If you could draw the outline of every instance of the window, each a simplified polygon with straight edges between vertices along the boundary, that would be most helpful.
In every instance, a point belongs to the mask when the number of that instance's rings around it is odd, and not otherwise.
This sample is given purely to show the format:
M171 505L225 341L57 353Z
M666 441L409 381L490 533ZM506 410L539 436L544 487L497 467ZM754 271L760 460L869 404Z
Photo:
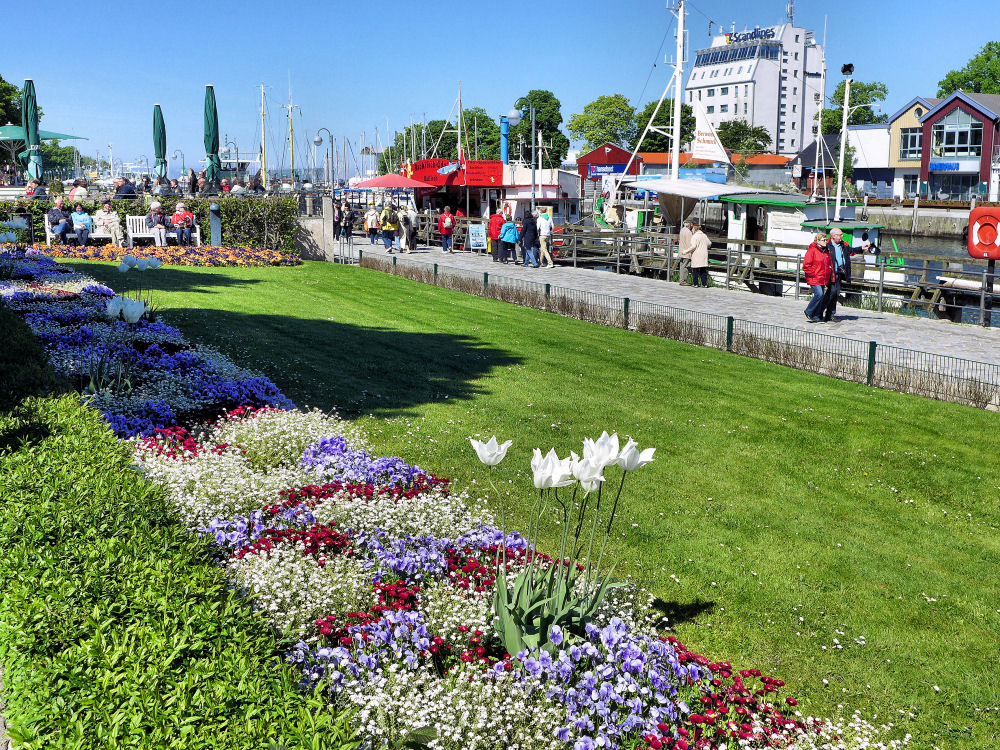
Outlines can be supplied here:
M796 129L796 123L794 120L791 124L791 129L794 130Z
M729 91L728 87L722 87L720 91L720 96L724 96L728 95L728 91Z
M748 110L748 106L747 103L744 103L743 106L743 114L747 114Z
M707 92L707 96L710 97L714 97L715 93L715 90L713 89L708 89Z
M904 160L913 159L917 159L921 158L922 130L921 126L920 127L904 128L900 130L900 140L899 159Z
M799 53L796 51L794 54L794 59L797 60L799 59Z
M799 41L799 36L797 33L794 37L794 40L797 44Z
M903 185L904 197L908 197L912 195L916 195L918 189L919 175L904 175L903 180Z
M797 95L797 87L793 87L793 95Z
M700 90L698 90L698 96L699 102L702 98L702 91Z
M706 107L706 110L707 114L713 114L714 112L714 106L710 105Z
M795 148L795 143L796 143L795 139L793 138L790 143L791 147Z
M693 92L691 91L688 92L689 102L692 102L693 100Z
M792 107L792 111L794 114L797 110L797 105L793 104Z
M924 112L922 108L918 107L914 109L914 114L917 119L918 119L922 116L923 112Z
M798 77L798 70L794 70L796 71L793 71L793 77Z
M982 152L983 122L963 110L957 108L948 115L932 125L932 154L936 157L946 156L955 157L980 157Z
M728 113L728 105L724 104L720 106L720 112L723 113Z

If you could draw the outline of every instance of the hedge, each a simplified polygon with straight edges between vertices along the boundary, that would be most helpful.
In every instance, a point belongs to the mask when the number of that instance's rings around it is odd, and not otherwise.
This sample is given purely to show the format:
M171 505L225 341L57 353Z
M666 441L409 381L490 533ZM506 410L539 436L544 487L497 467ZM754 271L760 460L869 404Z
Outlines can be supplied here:
M211 238L209 207L214 201L220 205L222 228L222 245L230 247L250 246L267 248L290 253L296 253L295 239L298 229L298 198L288 196L195 198L165 196L156 198L162 203L165 213L172 214L176 203L183 200L188 210L195 215L202 233L203 242L208 243ZM13 214L31 214L35 241L44 242L44 216L52 206L51 202L18 200L11 202L0 202L0 221L8 220ZM146 215L152 195L135 200L112 200L112 208L118 212L124 228L126 215ZM81 201L85 210L92 215L103 206L96 200ZM17 242L28 242L27 232L18 233Z
M158 488L134 470L129 447L115 439L99 415L73 395L28 398L10 412L0 413L0 591L0 649L8 736L19 750L47 748L181 748L223 750L254 748L352 748L348 715L332 715L319 696L299 693L294 675L282 664L282 646L265 622L230 587L223 570L213 563L208 544L181 529Z

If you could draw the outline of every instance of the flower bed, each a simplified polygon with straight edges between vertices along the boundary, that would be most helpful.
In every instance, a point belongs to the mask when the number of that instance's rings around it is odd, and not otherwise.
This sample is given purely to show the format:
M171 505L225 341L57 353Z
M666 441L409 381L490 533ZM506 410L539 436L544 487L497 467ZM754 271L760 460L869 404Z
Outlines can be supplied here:
M532 539L498 526L485 501L400 458L374 456L359 430L333 415L293 410L275 388L246 408L221 409L246 391L221 389L226 397L188 408L185 423L131 430L134 457L143 474L161 486L185 528L208 539L237 586L276 630L292 642L285 659L300 668L303 689L322 691L331 707L356 709L356 728L371 747L398 747L405 743L437 748L634 748L815 747L846 733L857 746L877 747L878 730L856 719L853 725L803 718L781 680L688 650L655 619L651 596L635 583L602 577L603 547L593 545L598 527L611 529L620 496L601 499L602 487L651 461L653 453L609 435L583 443L583 457L536 453L531 463L541 513L562 513L562 529L576 524L577 536L554 557L537 550ZM102 328L97 307L88 306L87 279L65 275L52 262L18 257L12 261L22 276L34 266L38 275L5 290L5 296L34 328L56 362L66 362ZM189 394L204 366L179 334L162 330L162 340L122 349L176 388ZM511 443L473 443L481 461L491 466L503 460ZM112 342L137 340L128 325L114 324ZM577 542L584 527L592 529L586 556ZM212 359L213 373L234 366ZM136 322L142 341L153 335Z
M34 244L33 249L53 257L77 260L92 260L118 262L125 256L139 253L148 258L154 258L167 265L190 266L283 266L301 265L302 261L294 254L256 247L190 246L145 246L141 248L125 248L110 244L101 246L55 245ZM0 251L12 251L13 246L0 246Z

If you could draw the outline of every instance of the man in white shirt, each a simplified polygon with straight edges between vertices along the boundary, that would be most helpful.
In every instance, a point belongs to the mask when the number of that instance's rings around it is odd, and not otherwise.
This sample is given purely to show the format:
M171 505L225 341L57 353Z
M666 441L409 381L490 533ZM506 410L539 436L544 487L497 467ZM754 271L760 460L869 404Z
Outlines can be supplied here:
M540 215L537 220L537 226L539 238L541 263L546 267L554 267L554 263L550 251L550 245L554 225L547 207L542 207Z
M691 259L694 248L693 243L692 221L684 221L679 234L679 279L680 285L691 286L688 277L691 270Z

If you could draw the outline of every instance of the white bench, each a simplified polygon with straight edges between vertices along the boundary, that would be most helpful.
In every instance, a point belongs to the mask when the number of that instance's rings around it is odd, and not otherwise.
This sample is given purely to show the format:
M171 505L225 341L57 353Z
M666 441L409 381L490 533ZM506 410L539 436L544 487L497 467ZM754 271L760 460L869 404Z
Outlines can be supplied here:
M133 247L135 239L154 239L152 231L146 226L146 215L141 216L126 216L126 228L129 247ZM201 238L200 227L195 223L191 230L192 239L195 245L200 246L202 243ZM177 229L168 227L165 234L168 239L173 236L176 242L177 236Z
M111 240L111 235L102 227L98 227L92 215L91 220L92 230L89 235L90 239L106 238ZM46 244L52 247L52 238L56 236L53 231L48 215L46 214L44 218L44 222L46 237ZM76 239L78 239L75 231L71 231L67 232L67 237L71 236Z

